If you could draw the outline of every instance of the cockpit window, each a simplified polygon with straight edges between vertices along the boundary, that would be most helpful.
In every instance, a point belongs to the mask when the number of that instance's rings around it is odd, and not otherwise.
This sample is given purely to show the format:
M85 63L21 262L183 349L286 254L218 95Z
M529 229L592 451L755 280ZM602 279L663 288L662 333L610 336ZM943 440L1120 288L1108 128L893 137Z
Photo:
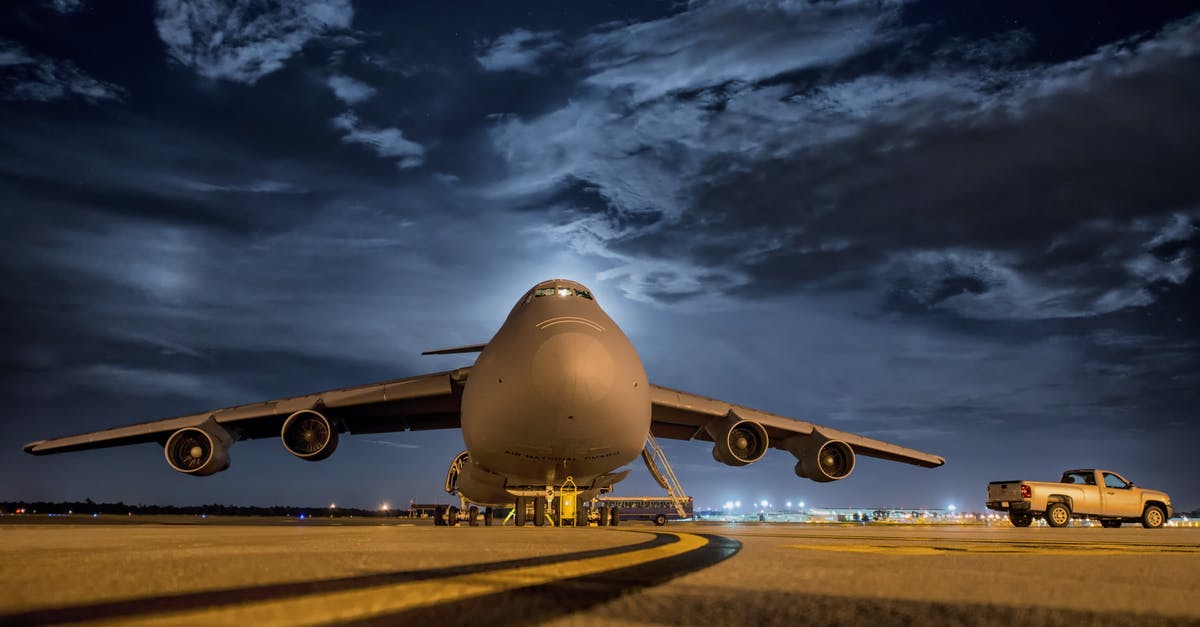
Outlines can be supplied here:
M589 291L562 286L555 287L544 287L534 290L533 295L535 297L553 296L555 295L564 297L569 296L575 296L584 298L590 300L594 300Z

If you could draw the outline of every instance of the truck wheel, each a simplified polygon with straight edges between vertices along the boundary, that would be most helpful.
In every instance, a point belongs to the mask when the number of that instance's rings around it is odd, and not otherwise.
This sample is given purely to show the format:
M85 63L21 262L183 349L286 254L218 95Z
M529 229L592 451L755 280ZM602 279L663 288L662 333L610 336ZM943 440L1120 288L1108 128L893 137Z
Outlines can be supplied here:
M653 521L656 526L664 526L667 522L666 516L662 514L659 514L654 517Z
M1048 506L1045 514L1045 518L1049 526L1059 528L1065 527L1069 524L1071 516L1069 508L1064 503L1053 503Z
M1144 528L1153 529L1161 528L1165 522L1166 516L1162 508L1156 505L1150 505L1145 508L1141 521Z
M1030 527L1033 518L1031 514L1011 511L1010 510L1009 515L1010 522L1016 527Z

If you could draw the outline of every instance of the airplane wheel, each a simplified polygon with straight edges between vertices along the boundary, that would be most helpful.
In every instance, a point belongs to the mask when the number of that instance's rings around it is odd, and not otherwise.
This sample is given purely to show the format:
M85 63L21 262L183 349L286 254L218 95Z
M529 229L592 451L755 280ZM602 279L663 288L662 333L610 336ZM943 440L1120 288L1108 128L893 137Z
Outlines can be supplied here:
M519 527L523 526L527 523L526 501L525 497L517 497L515 508L515 525Z
M446 526L446 521L445 517L446 511L444 506L435 506L434 515L434 520L435 526Z
M609 524L610 514L609 506L606 504L600 505L599 513L598 526L606 526Z
M1059 528L1066 527L1070 521L1070 510L1064 503L1053 503L1048 506L1045 514L1045 518L1049 526Z
M1142 526L1149 529L1154 529L1161 528L1165 522L1166 518L1165 513L1162 508L1156 505L1151 505L1146 507L1142 517Z
M540 527L545 525L546 500L542 497L534 497L534 525Z
M1033 519L1031 514L1011 511L1009 513L1010 521L1014 527L1029 527L1031 524Z
M493 522L493 509L490 507L485 507L483 514L483 518L484 526L492 526Z
M459 508L455 506L450 506L447 510L447 526L458 526L459 522Z
M662 514L659 514L654 517L653 521L656 526L664 526L667 522L666 516Z
M615 526L619 525L620 521L620 517L619 510L616 506L613 506L610 511L610 525Z
M468 510L468 526L478 526L477 517L480 510L475 506L470 506Z
M584 507L585 504L582 498L576 497L576 526L587 526L588 523L587 518L587 511Z

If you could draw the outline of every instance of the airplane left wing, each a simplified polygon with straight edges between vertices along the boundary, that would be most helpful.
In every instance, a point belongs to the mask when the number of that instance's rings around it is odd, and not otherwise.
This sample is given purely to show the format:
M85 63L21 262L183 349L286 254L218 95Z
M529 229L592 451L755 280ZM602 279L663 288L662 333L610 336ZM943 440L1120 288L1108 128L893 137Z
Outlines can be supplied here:
M323 419L336 447L336 433L342 431L354 434L429 429L456 428L460 426L461 390L470 369L461 369L232 407L35 442L25 445L25 452L37 455L155 442L165 445L180 430L204 431L210 435L209 442L222 441L225 447L237 440L279 437L286 421L298 412L311 412L310 420ZM312 445L296 441L299 450ZM321 425L310 423L306 426L321 429ZM308 458L317 459L315 452Z
M846 477L853 468L855 454L932 468L943 465L946 461L942 457L875 439L718 400L660 386L651 385L652 416L651 433L656 437L686 440L695 439L715 442L714 457L723 463L738 466L760 459L768 447L787 450L798 458L797 474L818 481L829 481Z

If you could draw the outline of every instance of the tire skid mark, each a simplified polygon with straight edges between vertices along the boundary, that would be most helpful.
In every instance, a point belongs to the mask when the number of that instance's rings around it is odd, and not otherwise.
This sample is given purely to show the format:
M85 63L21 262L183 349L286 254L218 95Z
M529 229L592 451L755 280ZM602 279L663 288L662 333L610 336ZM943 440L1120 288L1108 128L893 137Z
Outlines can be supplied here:
M569 562L647 550L678 542L679 535L667 533L655 533L652 539L630 545L554 555L418 570L400 571L317 580L199 591L140 598L135 598L29 611L0 615L0 627L57 623L72 623L143 618L163 614L235 606L258 602L289 599L324 593L367 589L412 582L436 580L454 577Z
M708 534L694 534L707 540L704 545L686 552L665 558L579 577L568 578L506 591L360 619L329 624L344 627L364 627L391 625L426 624L452 617L455 624L522 623L546 621L584 611L603 603L671 580L716 564L736 554L741 549L741 543L731 538Z

